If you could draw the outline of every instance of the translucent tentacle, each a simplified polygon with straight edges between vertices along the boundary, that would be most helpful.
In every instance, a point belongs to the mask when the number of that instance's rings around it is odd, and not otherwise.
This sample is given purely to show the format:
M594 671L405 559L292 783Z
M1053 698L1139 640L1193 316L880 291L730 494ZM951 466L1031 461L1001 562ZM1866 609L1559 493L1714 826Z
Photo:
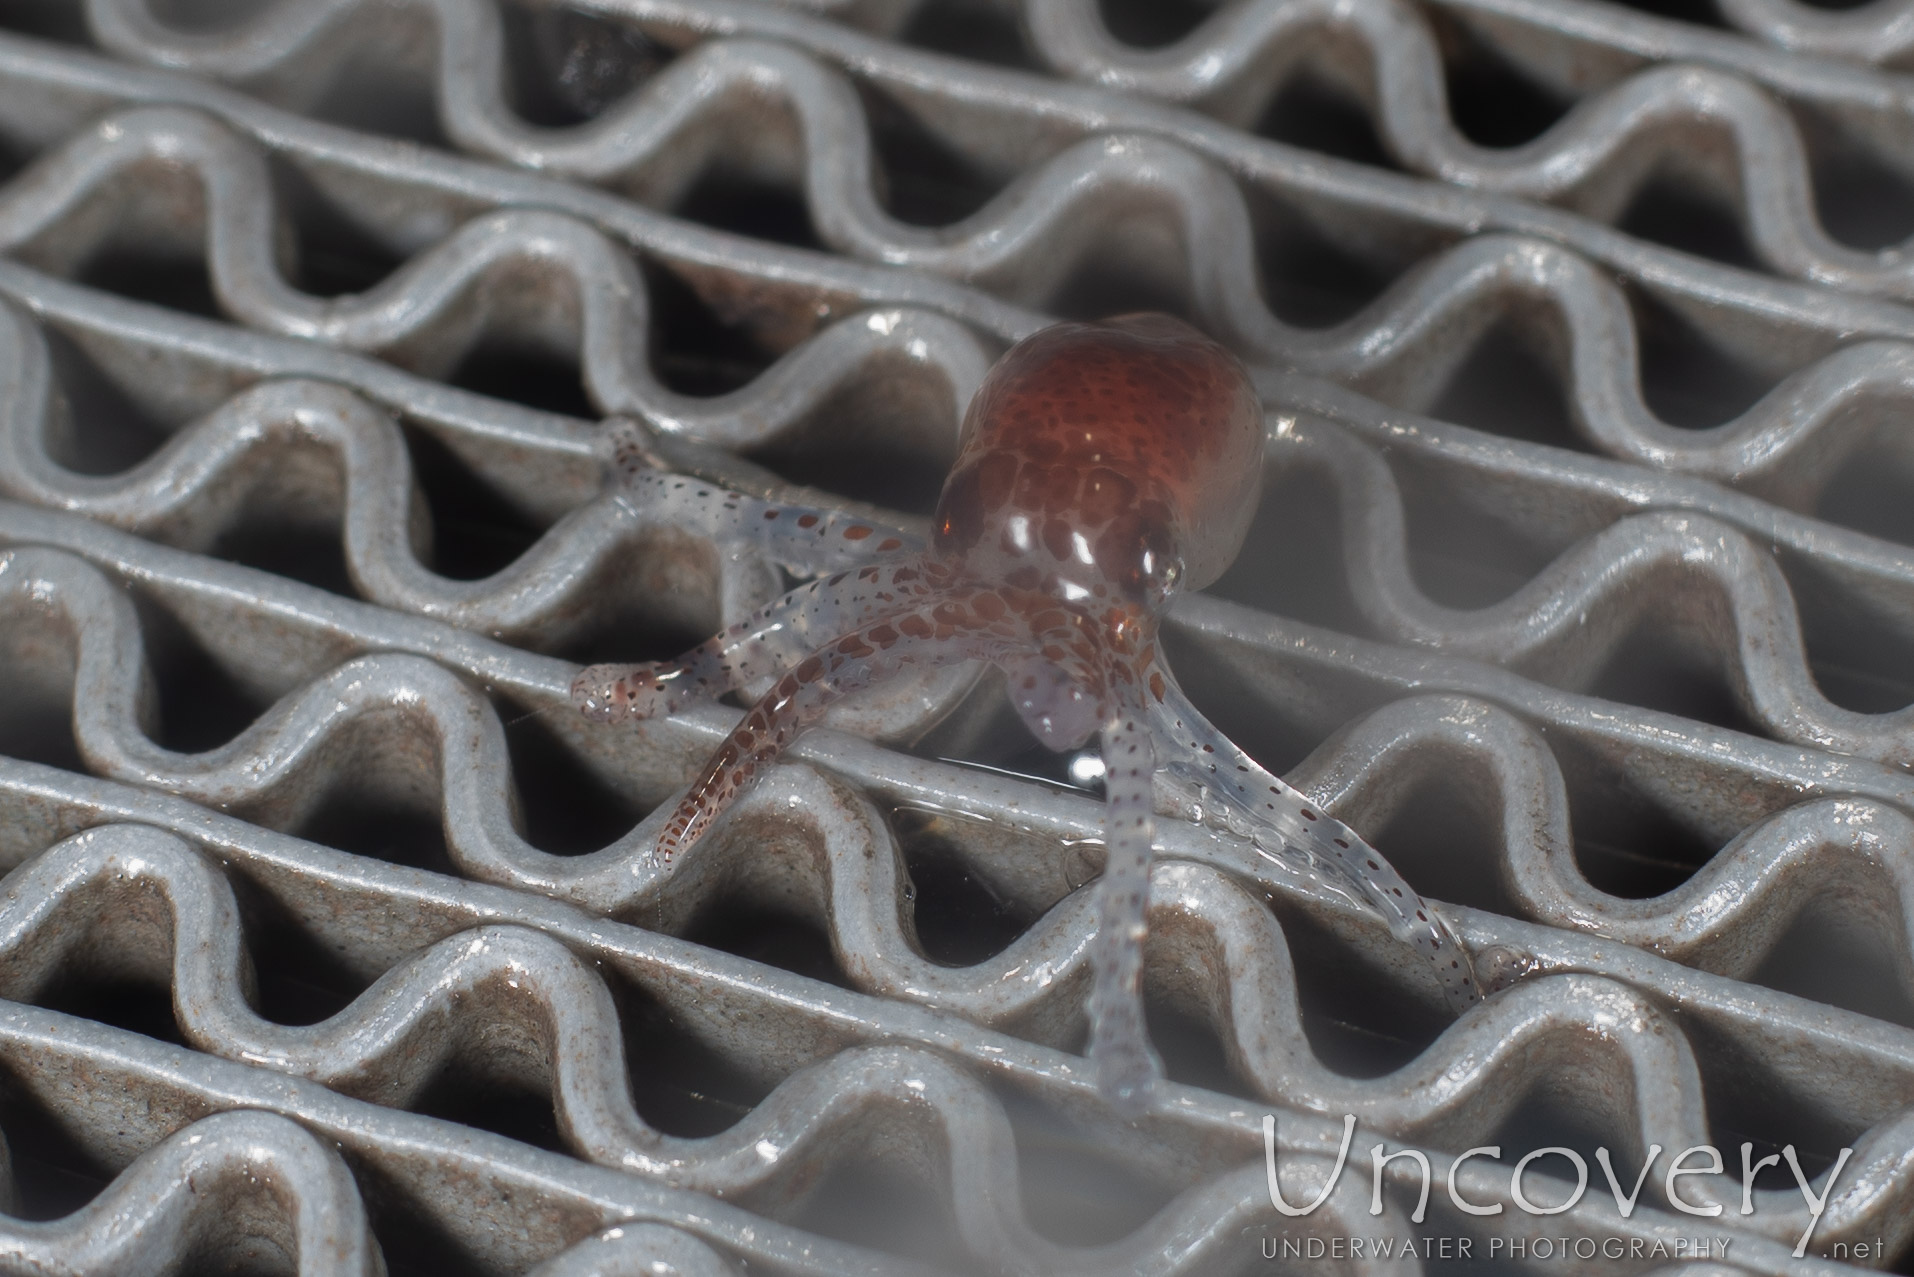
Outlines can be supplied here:
M640 427L628 420L612 420L606 427L612 449L617 499L636 514L709 537L734 554L755 552L799 576L812 576L855 568L886 557L918 554L925 548L921 539L909 533L830 509L770 503L700 479L657 468Z
M1154 1081L1162 1075L1162 1065L1147 1037L1140 988L1154 831L1153 777L1156 759L1150 731L1135 708L1125 705L1110 717L1103 728L1101 750L1105 766L1106 863L1098 886L1099 927L1092 946L1093 985L1089 1000L1090 1052L1100 1092L1118 1109L1133 1114L1142 1110Z
M817 649L781 678L732 731L679 803L657 845L656 854L664 861L696 842L749 785L838 699L908 667L926 668L973 659L997 659L1006 645L989 620L968 608L960 595L939 595L915 607L883 617Z
M1005 661L1003 667L1012 701L1023 722L1046 748L1056 752L1066 752L1081 748L1100 727L1103 713L1099 697L1072 669L1038 655Z
M661 662L595 665L584 669L572 685L572 700L589 717L600 719L643 719L669 714L698 698L714 699L789 670L824 642L923 600L929 589L923 571L913 562L863 567L801 585L677 658Z
M1423 952L1432 963L1452 1008L1461 1011L1482 999L1469 954L1451 928L1366 841L1241 750L1197 711L1160 661L1148 671L1145 701L1154 732L1179 751L1165 766L1174 784L1193 792L1194 816L1251 840L1267 856L1323 888L1339 892L1380 914L1396 937Z

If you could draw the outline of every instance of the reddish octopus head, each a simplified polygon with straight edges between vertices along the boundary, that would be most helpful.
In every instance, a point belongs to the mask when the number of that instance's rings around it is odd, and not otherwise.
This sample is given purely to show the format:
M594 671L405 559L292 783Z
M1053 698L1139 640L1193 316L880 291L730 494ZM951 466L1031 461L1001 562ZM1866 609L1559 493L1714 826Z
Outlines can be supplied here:
M1244 368L1226 349L1181 321L1161 314L1136 314L1097 323L1066 323L1047 328L1018 343L997 363L968 408L958 460L944 488L933 527L937 551L964 564L976 577L1042 591L1064 600L1126 600L1156 610L1178 586L1202 587L1223 573L1239 549L1257 507L1265 436L1261 407Z

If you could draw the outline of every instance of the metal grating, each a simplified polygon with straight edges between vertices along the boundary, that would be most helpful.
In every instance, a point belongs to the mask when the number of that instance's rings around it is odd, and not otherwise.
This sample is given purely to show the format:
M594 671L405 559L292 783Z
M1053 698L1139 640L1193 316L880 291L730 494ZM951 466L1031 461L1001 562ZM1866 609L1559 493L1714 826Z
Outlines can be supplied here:
M1784 0L1655 5L1689 21L1576 0L1250 0L1216 10L1067 0L579 1L564 9L473 0L6 0L0 37L0 755L0 1121L12 1162L0 1265L17 1271L581 1272L1264 1272L1263 1238L1487 1234L1436 1197L1420 1226L1406 1160L1378 1217L1357 1174L1307 1221L1276 1216L1263 1186L1261 1115L1274 1112L1291 1199L1322 1179L1351 1112L1367 1137L1447 1160L1473 1144L1576 1147L1799 1146L1812 1173L1855 1148L1815 1245L1882 1240L1884 1265L1914 1245L1914 780L1914 526L1907 522L1911 214L1903 5L1832 14ZM646 866L647 822L731 721L721 707L610 733L565 711L577 661L662 655L780 588L775 569L718 545L718 530L638 520L602 499L594 417L634 416L674 467L759 495L926 510L969 393L1000 348L1048 318L1142 304L1184 311L1254 364L1272 416L1268 507L1237 570L1173 616L1173 662L1206 713L1385 850L1513 985L1459 1024L1377 924L1245 864L1218 835L1166 823L1146 976L1174 1087L1134 1125L1106 1111L1077 1058L1099 808L1009 730L993 685L955 676L890 689L815 737L672 875ZM1564 1216L1525 1216L1479 1160L1461 1178L1502 1238L1692 1239L1697 1225L1655 1198L1624 1221L1593 1194ZM1785 1170L1706 1225L1738 1272L1833 1270L1788 1254L1807 1221ZM1648 1271L1552 1255L1537 1270Z

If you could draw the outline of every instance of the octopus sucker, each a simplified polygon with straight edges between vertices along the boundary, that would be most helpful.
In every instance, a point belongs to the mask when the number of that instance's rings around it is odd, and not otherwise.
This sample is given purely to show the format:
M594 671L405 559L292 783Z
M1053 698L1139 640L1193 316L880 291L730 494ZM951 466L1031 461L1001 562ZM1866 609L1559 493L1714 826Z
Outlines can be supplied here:
M1425 954L1456 1009L1480 1000L1471 960L1454 934L1370 845L1228 741L1187 700L1159 653L1158 624L1173 596L1212 583L1238 554L1260 499L1265 430L1261 405L1241 364L1222 346L1170 316L1137 313L1098 323L1058 323L1015 344L990 371L966 412L957 458L940 495L929 543L848 515L744 500L709 503L709 491L646 464L648 449L631 425L614 426L613 452L621 499L655 517L681 518L812 579L672 662L586 668L572 687L578 709L601 721L652 717L774 678L676 805L654 852L665 862L695 844L767 767L838 699L903 671L980 659L1002 669L1018 716L1048 749L1074 751L1096 737L1104 764L1106 865L1096 885L1098 929L1091 947L1090 1054L1099 1091L1122 1112L1141 1112L1163 1070L1145 1031L1141 987L1156 807L1166 795L1191 817L1250 841L1263 856L1317 890L1379 914L1394 936Z

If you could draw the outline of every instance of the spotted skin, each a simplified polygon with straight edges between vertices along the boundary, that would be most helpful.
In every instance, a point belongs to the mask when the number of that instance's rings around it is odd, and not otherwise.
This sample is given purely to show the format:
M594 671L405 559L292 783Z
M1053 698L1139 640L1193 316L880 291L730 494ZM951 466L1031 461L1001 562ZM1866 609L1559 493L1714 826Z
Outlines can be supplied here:
M803 572L827 572L864 566L874 559L921 549L919 539L834 510L759 502L723 487L664 469L637 423L618 418L607 424L614 471L618 477L617 499L642 517L668 520L676 527L706 535L728 549L753 549L780 566Z
M959 455L940 498L930 543L831 512L774 507L651 468L635 431L617 445L627 501L750 543L792 571L826 573L672 662L587 668L573 687L574 700L589 717L648 718L776 676L673 809L655 850L665 861L695 844L760 773L839 698L902 670L980 659L1004 669L1018 714L1047 747L1073 750L1100 732L1105 771L1106 855L1092 955L1091 1055L1101 1093L1122 1112L1141 1112L1162 1069L1145 1033L1140 990L1156 800L1167 793L1186 815L1247 838L1286 872L1380 914L1396 936L1426 953L1458 1009L1480 998L1466 953L1448 928L1369 845L1235 747L1188 703L1159 656L1157 622L1174 593L1213 582L1237 554L1259 502L1264 436L1262 410L1243 367L1222 347L1167 315L1129 315L1098 324L1060 323L1016 344L991 371L967 412Z

